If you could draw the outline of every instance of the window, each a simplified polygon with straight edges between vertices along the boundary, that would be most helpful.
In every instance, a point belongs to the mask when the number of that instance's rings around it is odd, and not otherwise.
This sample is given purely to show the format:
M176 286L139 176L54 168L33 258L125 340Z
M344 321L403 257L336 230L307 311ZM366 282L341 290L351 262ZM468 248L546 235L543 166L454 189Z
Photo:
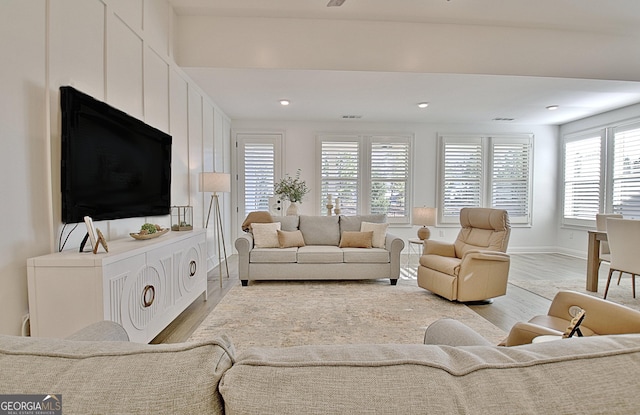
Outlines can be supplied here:
M620 125L611 125L601 129L576 135L568 135L563 138L564 181L563 210L563 225L593 227L596 214L600 212L620 213L626 218L640 218L640 123Z
M453 135L449 136L440 136L440 167L439 171L440 181L438 200L440 223L459 223L459 210L464 207L490 207L508 210L511 223L530 224L532 168L531 157L532 139L531 135L503 136L484 136L476 135L460 136Z
M279 178L280 152L282 136L278 134L270 135L238 134L236 139L238 150L238 197L239 217L244 218L249 212L271 210L270 199L273 195L274 185Z
M410 187L411 136L323 135L318 138L320 159L320 212L326 211L327 194L340 199L341 214L349 215L364 214L386 214L389 222L402 223L409 223Z
M408 218L407 200L409 171L409 142L396 142L392 139L371 142L370 161L370 169L371 183L369 211L374 214L386 214L388 218Z
M592 133L565 140L564 147L565 156L564 179L564 213L565 223L579 224L581 220L593 220L600 209L601 173L601 157L602 141L599 133Z
M333 198L339 198L341 213L345 215L354 215L358 212L359 190L359 171L360 167L359 158L359 142L348 138L335 138L329 141L323 141L321 144L321 192L320 203L326 205L328 195L332 195ZM321 206L321 212L325 210L327 206Z

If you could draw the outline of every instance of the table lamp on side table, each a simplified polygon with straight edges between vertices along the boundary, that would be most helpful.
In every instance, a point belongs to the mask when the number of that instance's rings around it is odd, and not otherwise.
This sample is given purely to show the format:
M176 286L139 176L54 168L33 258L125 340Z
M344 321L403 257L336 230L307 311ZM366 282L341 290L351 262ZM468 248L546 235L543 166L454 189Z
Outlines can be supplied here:
M427 226L434 226L436 223L436 208L428 207L414 207L412 213L412 224L423 226L417 230L417 237L421 240L429 239L431 232Z

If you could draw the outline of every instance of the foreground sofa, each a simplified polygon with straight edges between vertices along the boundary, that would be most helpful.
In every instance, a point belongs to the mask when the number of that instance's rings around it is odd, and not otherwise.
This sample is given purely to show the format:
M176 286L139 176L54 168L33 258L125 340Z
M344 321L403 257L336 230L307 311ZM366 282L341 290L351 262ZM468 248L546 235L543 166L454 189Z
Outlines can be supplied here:
M315 280L376 279L389 278L392 285L396 284L400 274L400 256L405 244L403 240L385 231L379 244L374 244L372 248L352 247L339 247L344 232L359 232L362 228L362 223L385 225L386 215L336 216L303 216L291 216L273 217L273 220L279 222L281 231L292 233L299 230L304 240L304 247L286 246L255 247L254 234L245 233L234 242L238 253L239 277L243 285L247 285L250 280Z
M219 338L203 343L144 345L125 342L127 334L113 322L102 322L67 340L0 336L0 399L7 394L61 394L63 414L361 414L368 413L391 414L623 414L638 413L640 406L638 367L640 363L640 335L597 336L512 347L496 347L462 324L452 319L442 319L427 327L424 345L320 345L283 348L255 348L237 356L229 339Z

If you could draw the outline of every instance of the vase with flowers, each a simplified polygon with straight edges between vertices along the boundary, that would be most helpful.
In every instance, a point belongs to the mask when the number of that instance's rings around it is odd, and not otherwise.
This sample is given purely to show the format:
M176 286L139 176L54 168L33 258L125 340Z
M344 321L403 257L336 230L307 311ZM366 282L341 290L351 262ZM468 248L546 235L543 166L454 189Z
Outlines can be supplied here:
M294 178L287 174L286 173L285 177L275 184L274 189L274 193L282 199L290 201L290 205L287 211L287 215L297 215L297 210L298 206L297 204L302 202L302 199L309 191L305 181L300 179L301 170L299 168Z

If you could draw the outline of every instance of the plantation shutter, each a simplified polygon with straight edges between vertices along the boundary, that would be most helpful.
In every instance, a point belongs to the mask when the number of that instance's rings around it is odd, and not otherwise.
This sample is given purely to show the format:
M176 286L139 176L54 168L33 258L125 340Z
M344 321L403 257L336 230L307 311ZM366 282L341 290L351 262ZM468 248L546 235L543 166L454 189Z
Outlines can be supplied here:
M483 177L483 151L481 138L454 138L442 137L441 198L441 221L445 223L459 223L459 210L464 207L482 207Z
M491 138L492 149L491 190L491 207L508 210L511 223L529 223L531 201L530 197L531 153L531 139L503 138Z
M275 206L269 206L274 201L269 199L274 195L274 184L280 178L281 166L281 154L283 135L279 134L240 133L236 135L237 157L237 203L238 219L242 222L248 213L256 211L272 211L272 214L282 214L274 210Z
M405 218L408 223L409 211L407 204L407 197L409 178L409 167L410 145L408 138L399 142L393 139L371 143L370 171L371 179L370 212L374 214L386 214L388 218Z
M614 129L613 165L613 188L612 193L613 212L621 214L626 218L640 219L640 124L636 124L631 126L621 127Z
M599 132L591 135L565 140L564 192L564 222L569 223L584 220L594 220L595 216L600 210L601 168L601 158L602 140Z
M341 214L346 215L356 215L359 211L358 201L359 191L359 141L351 139L343 140L330 140L321 142L321 186L320 211L326 213L327 195L331 194L335 203L335 198L340 198L340 204Z

